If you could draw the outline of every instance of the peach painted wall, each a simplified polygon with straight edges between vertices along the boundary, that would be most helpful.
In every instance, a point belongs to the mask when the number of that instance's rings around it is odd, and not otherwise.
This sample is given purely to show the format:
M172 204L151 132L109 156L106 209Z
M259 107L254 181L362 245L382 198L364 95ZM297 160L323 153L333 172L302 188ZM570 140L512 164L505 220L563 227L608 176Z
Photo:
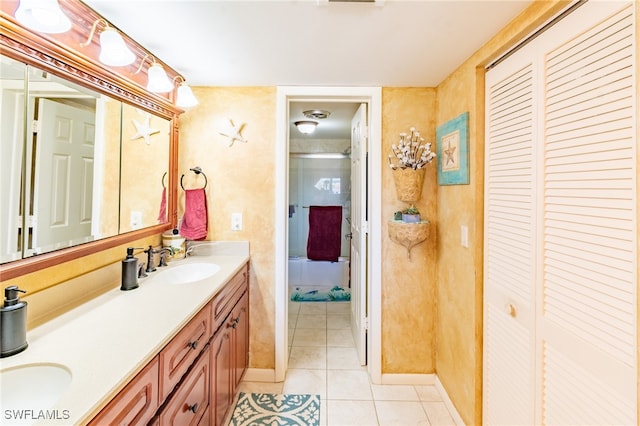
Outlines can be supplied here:
M435 120L436 96L435 89L425 88L384 88L382 92L382 207L383 228L382 233L382 328L382 374L435 373L434 355L435 345L434 337L436 270L435 236L439 221L436 215L436 161L427 165L421 200L415 203L423 218L430 221L430 238L412 249L410 260L405 248L389 239L387 224L395 212L408 207L407 203L397 200L395 186L388 160L392 144L398 144L400 132L408 132L412 126L420 131L426 142L432 142L435 151Z
M209 227L207 239L216 240L248 240L250 244L251 263L250 306L251 311L250 346L250 363L252 368L275 368L275 288L274 277L275 181L276 87L253 87L235 88L201 87L192 89L201 104L181 115L180 121L179 176L184 175L185 188L201 187L204 180L188 170L199 165L208 178L207 194ZM218 132L229 133L230 118L236 126L245 125L241 133L247 142L237 141L230 147L230 140ZM231 214L236 212L243 213L243 229L239 231L230 231ZM178 218L183 217L184 191L179 189L178 199L179 209Z
M437 242L437 303L435 363L438 376L462 418L466 424L482 424L482 317L483 295L483 243L484 105L484 67L565 6L568 2L548 1L536 1L497 34L437 87L437 124L441 125L467 111L470 115L469 131L470 139L470 185L442 186L438 188L437 215L441 223L438 229ZM463 224L469 227L469 249L460 246L460 228Z
M207 189L209 216L208 240L249 240L251 256L251 320L250 367L255 368L274 368L275 364L275 288L273 267L275 194L273 186L275 177L275 147L276 87L200 87L193 89L201 104L181 116L180 133L179 174L185 174L185 182L194 187L202 184L188 169L200 165L211 183ZM434 373L433 338L435 275L435 241L430 240L412 250L413 261L408 261L406 250L384 237L383 242L383 255L387 260L383 268L383 373ZM396 199L394 184L386 160L391 144L397 142L400 133L413 126L421 130L426 140L433 141L435 136L435 90L422 88L390 88L383 91L383 138L385 142L383 173L383 216L390 218L395 211L406 206ZM436 228L435 187L435 164L428 168L422 199L416 205ZM248 142L236 142L229 148L229 140L218 133L228 131L230 117L236 125L246 124L241 134ZM242 231L230 231L230 217L233 212L243 212L244 226ZM183 213L184 195L179 192L179 217Z

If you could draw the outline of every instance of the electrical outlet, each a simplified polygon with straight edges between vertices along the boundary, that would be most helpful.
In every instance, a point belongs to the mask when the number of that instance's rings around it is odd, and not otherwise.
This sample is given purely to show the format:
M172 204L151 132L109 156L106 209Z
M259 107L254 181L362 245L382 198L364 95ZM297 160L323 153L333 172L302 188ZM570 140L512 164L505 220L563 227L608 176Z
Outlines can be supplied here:
M461 225L461 245L466 248L470 247L469 246L468 237L468 227L465 225Z
M232 213L231 218L231 230L235 231L239 231L242 230L242 221L243 221L242 217L242 213Z

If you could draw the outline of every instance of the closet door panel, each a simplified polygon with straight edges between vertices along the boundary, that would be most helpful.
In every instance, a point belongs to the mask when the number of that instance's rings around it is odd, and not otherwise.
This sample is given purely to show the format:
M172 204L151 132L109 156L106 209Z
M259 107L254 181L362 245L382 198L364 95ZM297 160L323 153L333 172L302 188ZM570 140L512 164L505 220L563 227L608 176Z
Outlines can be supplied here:
M534 175L535 155L533 120L535 112L533 87L534 75L528 52L524 51L508 59L499 70L487 75L487 127L485 156L487 163L485 179L485 238L484 383L484 423L494 425L524 425L533 423L535 392L535 312L534 308L535 288L535 209ZM498 401L509 401L509 403L491 403Z
M590 2L573 13L537 42L545 52L543 65L544 121L543 181L542 274L538 333L542 346L542 411L544 424L637 424L637 418L637 304L636 149L635 133L636 107L635 92L633 6L617 3L595 6ZM598 10L598 19L593 19L595 7L604 8ZM561 33L567 41L559 44Z
M587 2L486 73L484 345L483 411L485 424L599 424L638 425L638 327L637 128L638 112L636 63L637 43L633 2Z

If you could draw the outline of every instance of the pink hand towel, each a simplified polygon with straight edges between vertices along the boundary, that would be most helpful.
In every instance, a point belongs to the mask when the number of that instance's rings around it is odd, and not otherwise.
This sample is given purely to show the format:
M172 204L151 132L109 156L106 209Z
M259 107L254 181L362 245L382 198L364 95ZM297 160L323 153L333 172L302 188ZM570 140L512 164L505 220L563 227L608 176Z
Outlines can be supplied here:
M203 187L198 189L189 189L185 190L185 210L180 229L180 234L188 239L195 240L206 238L208 226L208 217L206 199L206 194Z
M166 188L163 188L161 196L161 200L159 212L157 219L158 219L158 222L162 223L166 221L167 220L166 215L167 203L166 192Z

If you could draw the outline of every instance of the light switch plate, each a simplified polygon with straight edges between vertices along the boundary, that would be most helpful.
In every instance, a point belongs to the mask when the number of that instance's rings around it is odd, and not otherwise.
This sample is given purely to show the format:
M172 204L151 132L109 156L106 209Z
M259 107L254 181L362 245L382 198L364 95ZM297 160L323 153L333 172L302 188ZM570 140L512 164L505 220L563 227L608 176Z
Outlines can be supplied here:
M131 211L130 216L130 227L133 229L138 229L141 227L142 223L142 212L140 211Z
M468 237L468 227L465 225L461 225L461 245L466 248L470 247L469 246Z

